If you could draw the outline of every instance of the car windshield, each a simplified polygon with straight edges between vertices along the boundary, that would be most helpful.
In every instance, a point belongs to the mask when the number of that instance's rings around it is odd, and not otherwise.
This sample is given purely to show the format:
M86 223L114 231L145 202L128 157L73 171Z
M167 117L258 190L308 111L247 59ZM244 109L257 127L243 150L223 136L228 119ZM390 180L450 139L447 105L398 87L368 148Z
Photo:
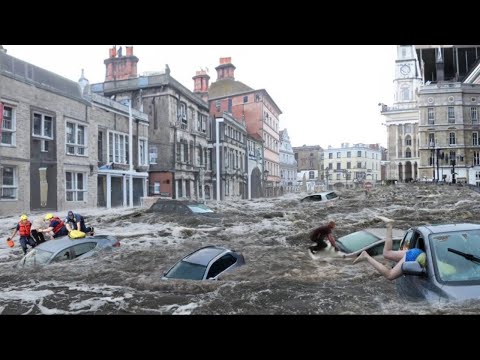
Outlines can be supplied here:
M170 278L183 279L198 280L202 280L207 267L205 266L188 262L182 260L173 267L164 277Z
M341 245L343 252L349 253L357 251L363 248L380 240L379 238L366 231L359 231L354 233L341 237L337 240Z
M432 249L432 256L437 280L443 282L466 283L480 283L480 264L456 253L448 250L449 248L459 252L472 255L475 257L480 257L480 230L466 230L466 231L442 233L431 235L429 238Z
M327 193L326 196L327 199L329 200L337 198L339 196L334 192L330 192L332 193Z
M53 253L48 251L37 249L33 249L25 256L23 261L22 261L21 265L26 266L40 265L45 264L49 261L53 254Z
M195 213L213 213L213 210L212 210L205 205L203 204L198 204L194 205L188 205L188 206L194 214Z

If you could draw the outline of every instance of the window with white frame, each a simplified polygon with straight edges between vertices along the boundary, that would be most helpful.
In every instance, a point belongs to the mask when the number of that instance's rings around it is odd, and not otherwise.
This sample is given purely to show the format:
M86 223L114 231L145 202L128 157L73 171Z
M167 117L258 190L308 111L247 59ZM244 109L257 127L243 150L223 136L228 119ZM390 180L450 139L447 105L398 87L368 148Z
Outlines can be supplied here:
M433 107L429 107L428 110L428 124L434 124L435 120L435 114L434 109Z
M143 138L139 138L138 145L139 146L138 151L139 157L138 161L140 166L144 166L148 165L147 158L148 154L147 153L147 139Z
M450 133L449 134L449 144L451 145L455 145L456 143L456 139L455 134L456 133L452 132Z
M478 123L478 111L477 107L471 107L471 109L470 110L472 123Z
M66 190L66 201L82 201L86 200L87 189L86 178L86 173L76 172L72 172L68 171L65 173L66 179L66 184L65 188Z
M160 182L154 182L154 194L160 194Z
M477 146L478 144L478 132L472 132L472 145Z
M157 162L158 157L157 146L155 145L149 145L149 162L152 164L156 164Z
M87 145L86 138L87 140L86 128L85 126L72 122L66 122L66 130L65 128L66 136L66 155L78 155L83 156L87 155L86 148L87 150Z
M448 107L448 122L451 123L455 123L455 116L454 107Z
M473 165L476 166L480 165L480 151L474 151L473 154Z
M315 178L315 174L314 171L309 171L309 179L311 180Z
M1 187L0 190L0 200L17 200L17 186L18 182L17 173L17 169L16 167L4 165L1 169L0 174L1 175L0 182Z
M33 136L45 138L49 139L53 139L53 120L52 116L47 115L39 113L33 113Z
M16 131L16 109L10 106L4 105L3 108L3 119L0 131L1 135L0 144L3 145L8 145L12 146L16 145L15 139Z
M109 131L108 142L108 147L109 151L108 155L110 163L111 162L122 164L128 164L129 150L128 135L120 133L114 132Z

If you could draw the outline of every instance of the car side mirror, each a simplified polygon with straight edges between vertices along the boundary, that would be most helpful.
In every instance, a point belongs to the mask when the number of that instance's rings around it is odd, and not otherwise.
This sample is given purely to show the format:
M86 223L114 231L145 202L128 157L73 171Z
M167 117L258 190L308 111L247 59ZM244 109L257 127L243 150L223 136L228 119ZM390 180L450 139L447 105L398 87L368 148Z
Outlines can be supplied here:
M426 274L425 269L416 261L407 261L402 264L402 271L404 275L422 276Z

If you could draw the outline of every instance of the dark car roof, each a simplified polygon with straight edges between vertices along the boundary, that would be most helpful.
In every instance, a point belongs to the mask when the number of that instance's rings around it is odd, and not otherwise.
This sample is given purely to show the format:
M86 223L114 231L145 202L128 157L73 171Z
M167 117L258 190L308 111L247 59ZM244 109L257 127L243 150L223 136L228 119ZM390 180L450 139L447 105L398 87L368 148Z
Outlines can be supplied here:
M430 225L422 226L418 227L418 229L422 229L423 228L432 233L439 233L457 231L480 229L480 225L478 224L466 223L462 223L460 224L450 224Z
M213 246L209 247L202 248L189 255L186 256L183 260L188 262L206 266L211 260L220 254L226 251L228 249Z
M159 198L155 203L178 203L186 205L194 205L203 204L196 201L189 200L175 199L163 199Z
M50 240L40 244L36 248L47 251L51 252L55 252L62 249L76 244L88 242L92 242L92 240L95 242L101 239L112 238L108 235L96 235L94 236L90 236L80 239L71 239L67 236L58 239Z

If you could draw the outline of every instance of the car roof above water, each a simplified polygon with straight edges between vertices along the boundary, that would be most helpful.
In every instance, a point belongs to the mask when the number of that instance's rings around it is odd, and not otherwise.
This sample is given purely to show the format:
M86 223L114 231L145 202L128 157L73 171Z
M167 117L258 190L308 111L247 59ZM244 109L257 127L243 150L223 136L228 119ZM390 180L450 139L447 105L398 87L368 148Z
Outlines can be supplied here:
M424 228L425 229L432 233L454 232L456 231L475 230L480 230L480 226L479 224L467 223L463 223L459 224L449 224L431 225L427 225L418 227L418 229Z
M214 246L209 247L205 247L198 250L191 254L186 256L183 260L192 263L206 266L211 260L220 254L226 251L226 249Z
M47 241L37 246L38 249L47 251L54 252L67 247L72 246L76 244L95 241L96 242L102 239L107 239L114 240L110 235L96 235L94 236L89 236L84 238L78 239L71 239L67 236Z

